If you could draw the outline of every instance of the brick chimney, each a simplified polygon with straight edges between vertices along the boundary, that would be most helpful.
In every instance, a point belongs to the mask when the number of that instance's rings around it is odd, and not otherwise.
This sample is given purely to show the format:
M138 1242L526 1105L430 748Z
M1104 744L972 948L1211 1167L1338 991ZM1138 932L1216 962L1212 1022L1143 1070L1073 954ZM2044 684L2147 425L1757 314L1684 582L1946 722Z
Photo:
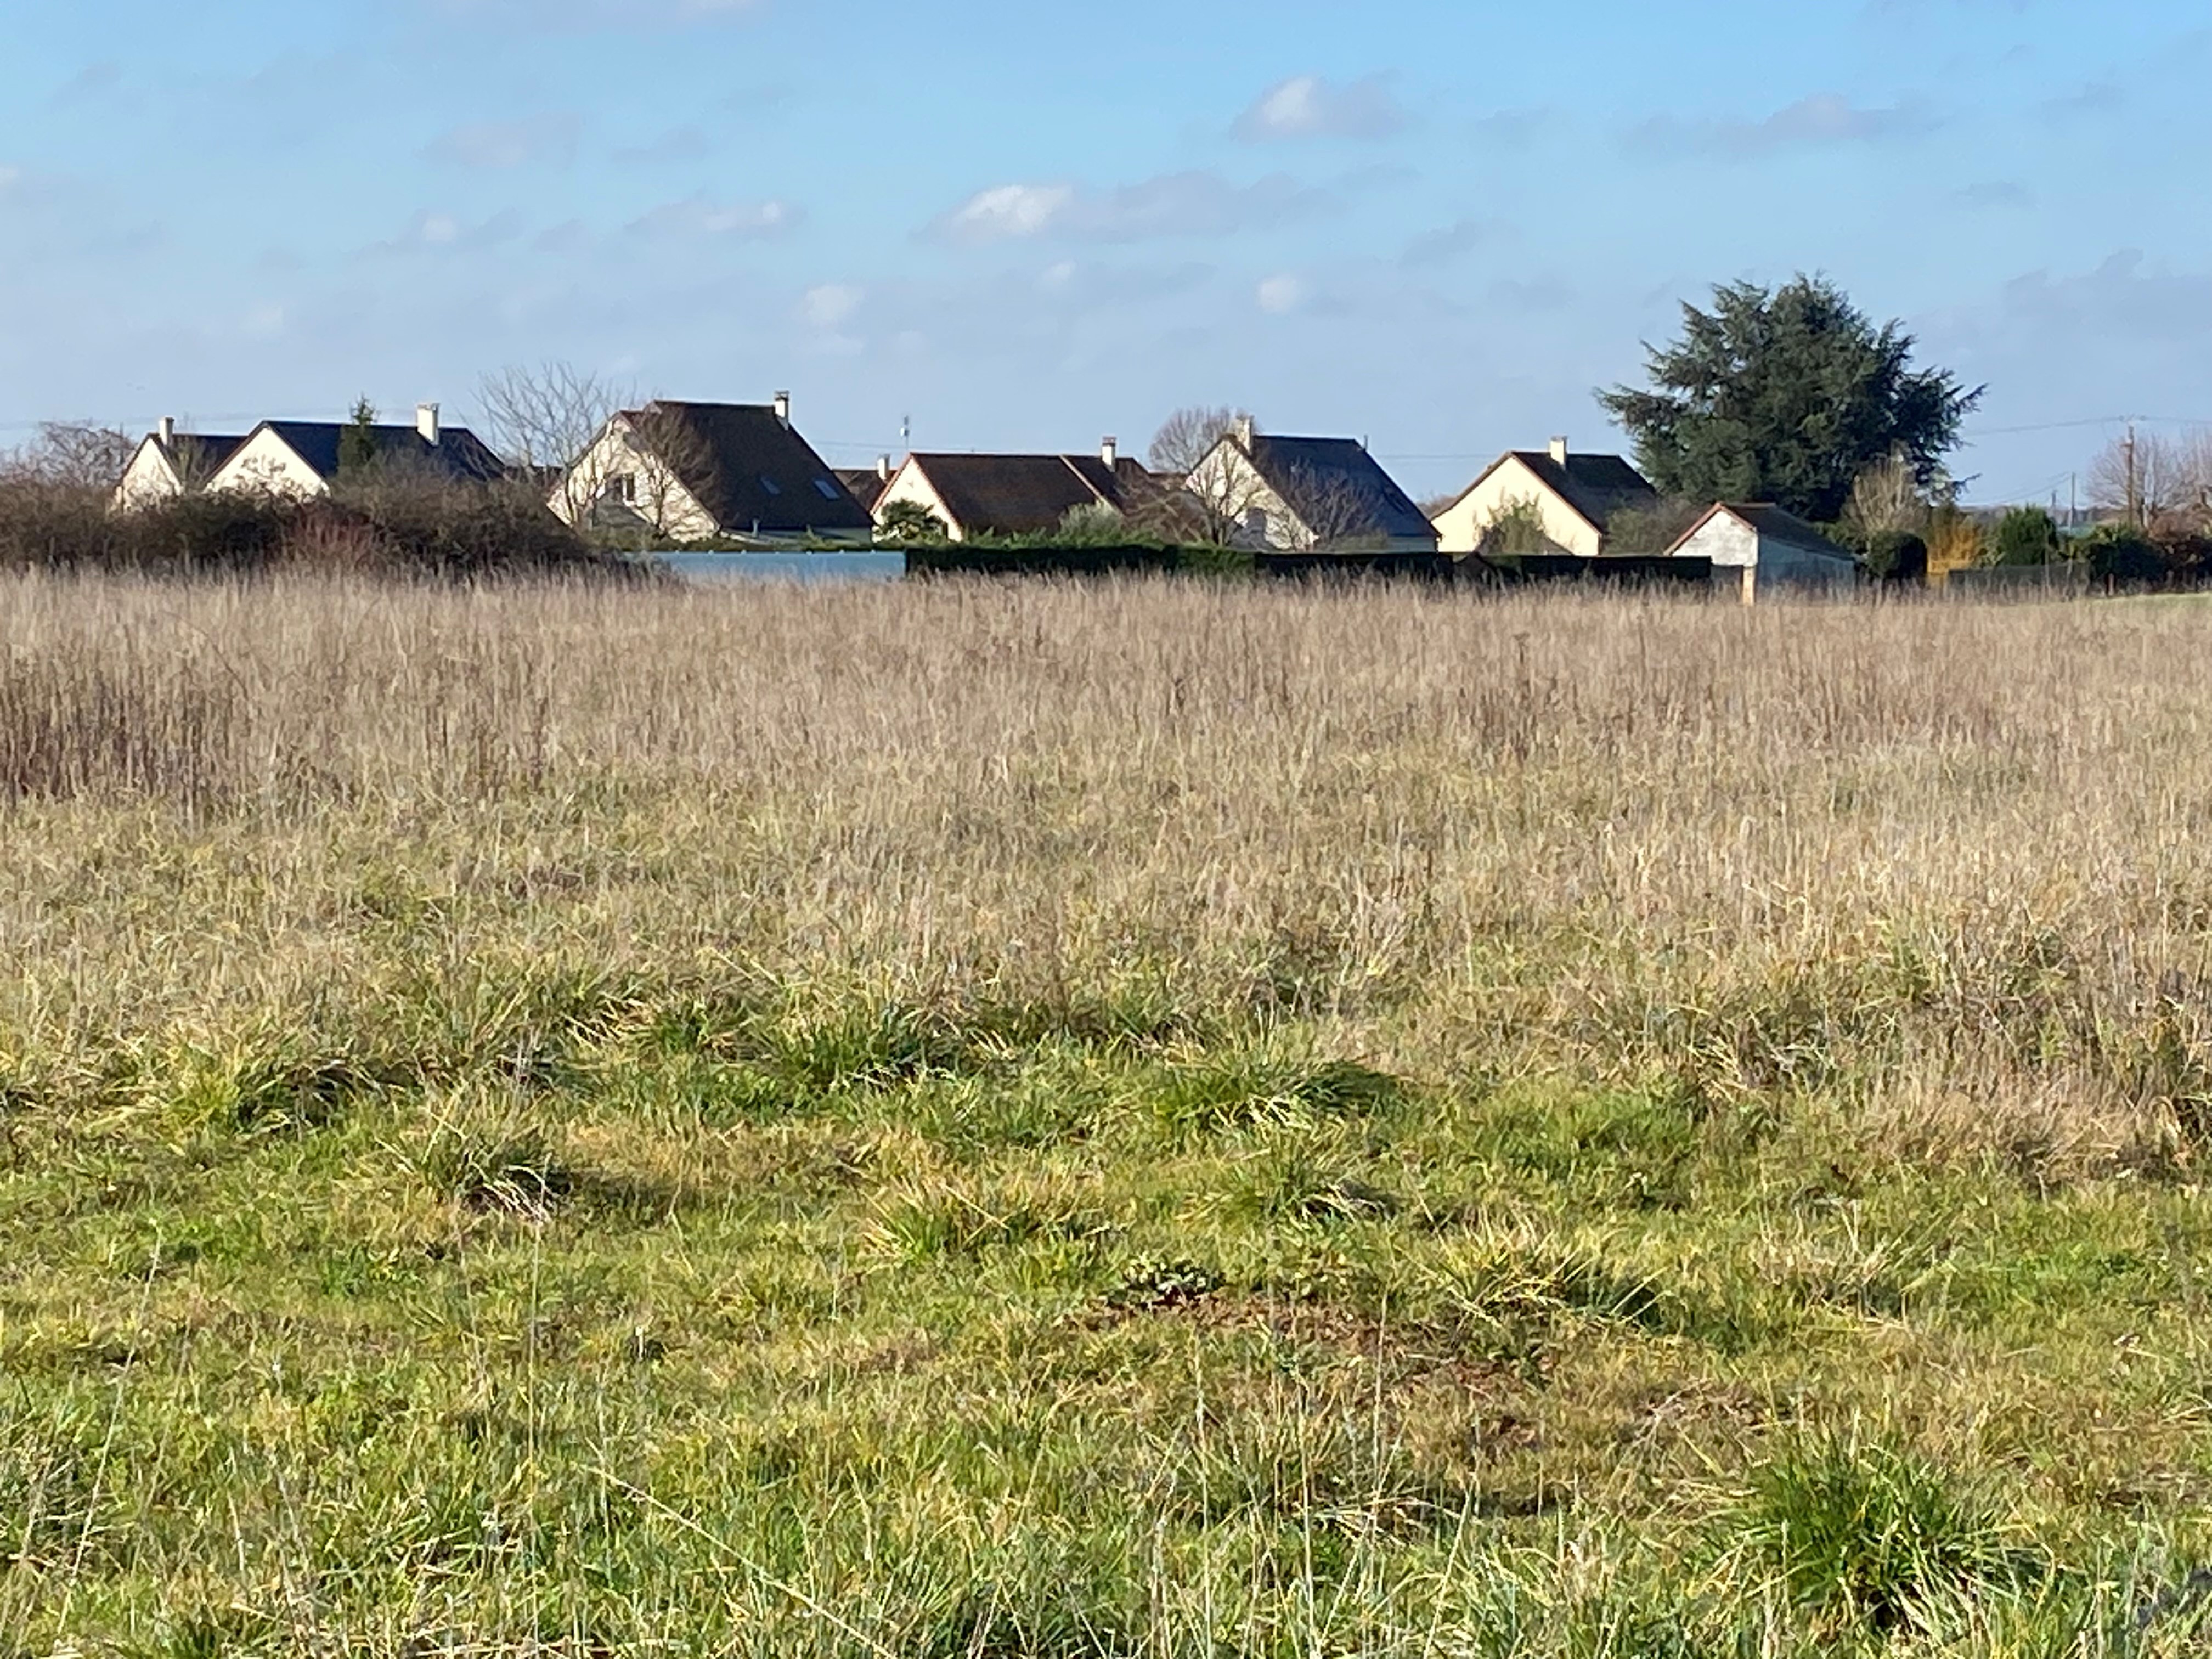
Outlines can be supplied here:
M416 425L418 434L427 444L435 446L441 442L440 405L434 402L418 404L416 413Z
M787 391L778 391L774 394L773 404L775 416L779 422L786 427L790 426L791 412L791 393Z
M1551 457L1554 462L1563 467L1566 465L1569 455L1569 441L1566 436L1561 435L1551 438L1549 447Z

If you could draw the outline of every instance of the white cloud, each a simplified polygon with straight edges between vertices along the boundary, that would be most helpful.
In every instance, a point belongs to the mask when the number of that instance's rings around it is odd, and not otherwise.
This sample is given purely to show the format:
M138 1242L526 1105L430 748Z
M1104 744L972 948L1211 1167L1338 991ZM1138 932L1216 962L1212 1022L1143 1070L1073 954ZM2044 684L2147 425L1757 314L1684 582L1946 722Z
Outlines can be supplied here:
M1287 315L1297 310L1305 301L1308 290L1305 283L1295 275L1279 274L1263 280L1256 289L1256 300L1261 310L1272 315Z
M690 235L750 240L775 237L795 228L803 216L795 206L776 199L756 203L718 204L702 195L653 209L632 223L632 229L654 234Z
M0 166L0 191L4 191L11 188L20 181L22 176L21 168L12 166Z
M1761 119L1685 121L1668 115L1644 122L1630 136L1634 144L1667 149L1739 156L1754 156L1791 149L1871 143L1922 136L1941 125L1940 117L1924 100L1911 98L1888 106L1861 106L1838 94L1826 93L1808 96Z
M395 237L374 245L367 252L383 255L430 252L444 253L487 248L510 241L521 232L520 216L509 209L477 223L469 223L448 212L426 210L417 213Z
M854 315L866 297L864 289L854 285L826 284L810 289L803 297L799 309L802 319L813 328L833 331Z
M1328 194L1277 173L1243 185L1209 172L1193 171L1161 176L1103 191L1066 183L1004 185L983 191L938 221L931 230L945 240L983 243L1054 235L1106 242L1131 242L1161 237L1224 235L1266 228L1315 212L1332 200Z
M512 169L538 162L564 165L574 158L581 122L574 114L561 113L507 122L479 122L458 126L439 136L424 150L428 159L461 167L489 169Z
M1241 115L1232 129L1238 137L1256 141L1316 137L1369 139L1386 137L1403 130L1408 122L1383 76L1370 76L1337 84L1318 76L1307 75L1291 78L1273 87Z
M1077 193L1072 185L1012 184L982 190L942 221L943 232L954 240L982 242L1037 235L1052 228L1075 202Z

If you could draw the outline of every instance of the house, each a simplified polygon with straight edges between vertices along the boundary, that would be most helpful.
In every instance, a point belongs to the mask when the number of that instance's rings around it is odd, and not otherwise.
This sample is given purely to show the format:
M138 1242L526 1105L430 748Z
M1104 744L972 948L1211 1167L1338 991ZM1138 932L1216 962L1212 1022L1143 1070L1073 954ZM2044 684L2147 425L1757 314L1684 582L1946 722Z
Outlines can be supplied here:
M243 436L179 433L174 419L164 416L155 431L143 439L122 474L113 496L113 507L119 511L134 511L202 489L244 441Z
M1305 552L1334 549L1433 555L1437 546L1435 531L1416 505L1370 455L1363 442L1349 439L1280 436L1261 433L1249 416L1242 416L1191 472L1183 484L1187 499L1194 502L1214 537L1253 549Z
M986 536L1044 535L1059 528L1077 509L1101 509L1126 517L1147 505L1159 490L1157 479L1140 464L1119 455L1117 441L1109 436L1096 454L912 453L884 488L873 507L877 524L883 525L892 508L906 503L933 515L955 543Z
M769 405L660 400L615 415L552 490L548 506L566 522L680 542L744 537L869 537L873 528L869 513L791 423L789 393L778 392Z
M872 514L896 471L889 455L883 455L872 467L832 469L836 477L862 507Z
M1546 451L1508 451L1433 520L1441 551L1460 556L1480 551L1494 528L1517 512L1533 513L1551 550L1592 559L1604 554L1613 516L1624 511L1650 511L1661 504L1657 491L1626 459L1616 454L1572 453L1565 438L1554 438Z
M495 483L506 477L506 467L468 428L441 427L438 404L420 404L412 426L378 424L358 429L349 422L264 421L237 445L206 482L209 490L258 491L304 499L326 495L345 464L353 433L364 429L373 465L398 477L468 484Z
M1710 560L1716 585L1731 581L1739 586L1743 604L1752 604L1761 592L1819 593L1846 590L1856 581L1857 566L1854 556L1796 515L1771 504L1717 503L1670 548L1668 556Z

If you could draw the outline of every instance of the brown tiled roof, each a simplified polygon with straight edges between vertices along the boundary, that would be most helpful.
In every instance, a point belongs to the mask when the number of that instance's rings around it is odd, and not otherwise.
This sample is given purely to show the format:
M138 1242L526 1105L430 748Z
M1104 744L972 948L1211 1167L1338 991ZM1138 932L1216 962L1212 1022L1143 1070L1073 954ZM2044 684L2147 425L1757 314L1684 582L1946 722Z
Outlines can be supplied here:
M1056 529L1073 508L1102 503L1118 508L1123 507L1125 493L1138 476L1151 477L1136 462L1125 462L1110 470L1097 455L940 453L915 454L909 461L921 471L963 534L1030 534Z

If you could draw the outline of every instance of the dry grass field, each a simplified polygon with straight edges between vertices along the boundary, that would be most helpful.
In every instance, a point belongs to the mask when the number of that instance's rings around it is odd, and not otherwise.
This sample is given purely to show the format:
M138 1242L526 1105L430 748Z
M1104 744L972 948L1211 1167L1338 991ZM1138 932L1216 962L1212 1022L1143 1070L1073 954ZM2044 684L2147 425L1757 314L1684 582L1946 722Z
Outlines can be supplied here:
M291 580L230 588L14 577L0 599L0 1653L387 1655L1413 1656L2160 1655L2203 1651L2212 1553L2212 1224L2200 1189L2212 1128L2212 623L2191 606L1737 608L1670 601L1158 584L730 591L527 586L471 592Z

